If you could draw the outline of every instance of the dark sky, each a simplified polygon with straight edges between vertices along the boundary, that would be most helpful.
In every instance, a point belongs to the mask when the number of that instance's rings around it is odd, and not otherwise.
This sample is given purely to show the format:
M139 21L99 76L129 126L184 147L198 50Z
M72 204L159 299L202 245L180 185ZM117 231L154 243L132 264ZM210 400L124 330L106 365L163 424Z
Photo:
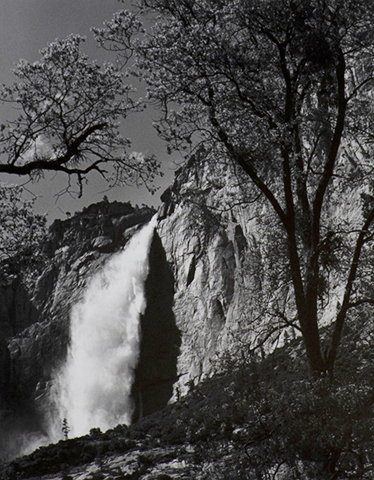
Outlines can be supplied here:
M131 7L131 0L121 3L116 0L2 0L0 22L0 49L1 60L0 83L11 84L14 80L11 71L20 58L35 62L40 57L39 50L57 38L64 38L71 33L77 33L88 37L83 50L92 58L100 61L111 60L107 53L98 49L89 30L93 26L102 26L103 22L110 19L115 11ZM173 163L167 155L163 144L156 136L152 127L152 119L157 113L149 110L145 113L130 118L124 128L126 136L133 141L132 150L156 154L163 163L166 176L158 182L162 186L159 192L152 196L145 190L132 187L118 187L106 193L106 184L94 175L85 190L83 198L79 200L66 195L58 199L54 196L65 186L62 178L50 176L45 180L33 185L28 184L27 188L38 195L37 210L48 214L49 220L59 217L64 219L67 211L72 212L92 202L101 200L105 194L112 200L127 201L131 200L133 204L158 204L159 195L170 182L173 176ZM9 183L20 183L19 178L6 175L1 175L0 180ZM0 121L4 120L0 110Z

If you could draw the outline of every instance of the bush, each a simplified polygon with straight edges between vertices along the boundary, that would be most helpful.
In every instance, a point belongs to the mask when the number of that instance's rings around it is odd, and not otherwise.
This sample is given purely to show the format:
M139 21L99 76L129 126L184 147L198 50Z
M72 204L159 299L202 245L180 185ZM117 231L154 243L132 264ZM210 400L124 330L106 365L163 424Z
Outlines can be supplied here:
M298 344L292 343L263 360L243 363L225 358L230 370L221 369L221 374L200 384L178 403L147 417L130 427L119 426L103 435L94 429L90 436L60 442L56 445L42 448L13 466L15 471L34 476L55 472L62 463L76 465L93 461L100 445L100 455L110 452L122 452L134 449L140 452L139 461L144 472L158 463L165 462L165 450L170 456L167 461L177 458L184 461L191 477L200 480L246 478L250 480L265 480L277 478L284 480L340 480L351 479L372 480L374 476L374 414L373 341L367 330L354 325L342 347L333 384L325 377L312 382L305 373L305 360L299 356ZM155 446L160 447L163 460L152 450ZM346 361L352 351L354 362Z
M276 361L270 357L264 361L244 367L238 365L220 380L218 394L213 382L207 382L188 403L199 407L192 409L192 417L184 421L190 430L189 437L202 453L201 469L210 471L205 478L247 478L263 479L272 478L278 470L283 472L281 478L296 480L317 479L373 478L371 467L374 461L374 419L372 409L374 402L373 380L367 375L352 375L352 371L339 376L339 381L331 385L328 378L321 378L316 381L308 380L306 375L301 375L300 360L291 361L289 353L285 350L276 352ZM221 464L223 445L231 445L237 457L233 464L240 463L242 471ZM220 465L220 477L212 473L212 465ZM231 453L224 459L227 464L235 454ZM361 360L352 364L352 369L357 364L364 365ZM249 460L247 467L243 460ZM206 398L201 400L202 393Z

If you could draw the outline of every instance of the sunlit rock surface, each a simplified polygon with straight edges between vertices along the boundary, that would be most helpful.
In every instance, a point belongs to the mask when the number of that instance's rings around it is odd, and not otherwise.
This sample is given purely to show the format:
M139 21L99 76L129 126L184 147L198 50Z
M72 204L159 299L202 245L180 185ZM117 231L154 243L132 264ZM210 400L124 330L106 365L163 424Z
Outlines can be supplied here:
M133 389L135 407L134 420L163 408L166 404L187 392L192 383L196 384L215 370L217 359L237 341L237 333L243 339L241 325L246 323L253 288L257 282L255 272L259 257L256 239L258 228L256 221L251 219L252 212L240 176L225 165L200 165L198 156L191 158L188 165L176 172L174 184L161 196L163 202L158 213L158 225L151 245L149 263L150 268L145 287L148 307L141 319L142 340ZM7 416L17 418L22 414L33 419L29 428L31 432L44 430L53 412L48 411L48 396L55 372L65 360L69 341L70 308L81 299L88 281L113 253L124 247L135 232L151 219L155 211L149 207L133 208L130 204L104 201L89 207L65 221L57 221L51 226L47 245L48 261L31 295L22 304L22 320L16 320L18 325L26 327L11 332L0 345L0 359L5 371L0 380L7 391L3 411L7 410L7 399L12 398L14 408Z
M185 393L193 381L195 384L214 371L216 361L231 344L233 330L238 329L238 323L242 317L243 303L250 301L250 289L246 288L254 276L248 257L254 261L259 254L255 243L256 224L255 220L250 220L250 210L245 202L239 207L232 207L233 199L243 198L242 188L238 178L226 166L222 166L221 176L212 171L209 165L201 166L198 158L192 158L187 168L182 168L175 174L175 182L162 196L164 202L159 211L160 220L158 230L165 253L174 275L175 293L173 310L178 328L181 332L182 343L178 363L178 381L175 385L175 396Z

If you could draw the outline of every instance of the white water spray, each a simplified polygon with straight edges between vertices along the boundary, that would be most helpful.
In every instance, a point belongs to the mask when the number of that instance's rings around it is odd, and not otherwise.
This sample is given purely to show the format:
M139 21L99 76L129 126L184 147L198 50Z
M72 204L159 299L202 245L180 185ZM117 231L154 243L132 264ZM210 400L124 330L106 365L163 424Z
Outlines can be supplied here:
M87 434L91 428L98 427L103 431L122 423L129 424L132 412L131 393L134 377L134 371L138 362L140 342L140 315L144 312L146 305L144 287L149 268L148 255L157 220L155 216L149 223L133 236L124 250L110 259L101 272L95 274L88 285L82 301L73 308L71 318L71 342L66 363L58 377L57 385L60 416L67 419L73 437ZM61 425L58 432L61 439Z

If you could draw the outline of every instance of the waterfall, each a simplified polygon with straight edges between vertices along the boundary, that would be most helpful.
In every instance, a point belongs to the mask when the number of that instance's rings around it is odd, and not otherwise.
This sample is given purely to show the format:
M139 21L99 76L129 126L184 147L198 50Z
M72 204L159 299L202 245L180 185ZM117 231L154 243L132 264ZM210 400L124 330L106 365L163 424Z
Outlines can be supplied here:
M70 429L70 436L80 436L88 433L91 428L99 428L104 431L121 423L129 424L133 409L131 394L135 369L138 361L140 345L140 315L144 313L146 302L144 287L149 268L148 256L157 220L156 215L151 221L131 238L124 250L116 254L104 265L103 269L92 277L80 302L73 307L71 315L71 339L66 363L56 378L56 396L60 418L55 420L54 437L60 440L62 419L66 418Z

